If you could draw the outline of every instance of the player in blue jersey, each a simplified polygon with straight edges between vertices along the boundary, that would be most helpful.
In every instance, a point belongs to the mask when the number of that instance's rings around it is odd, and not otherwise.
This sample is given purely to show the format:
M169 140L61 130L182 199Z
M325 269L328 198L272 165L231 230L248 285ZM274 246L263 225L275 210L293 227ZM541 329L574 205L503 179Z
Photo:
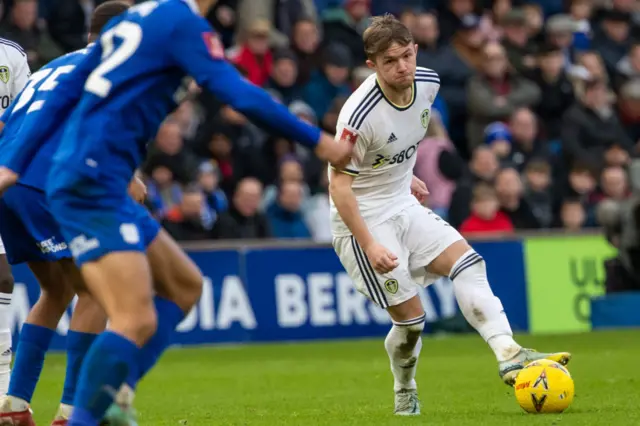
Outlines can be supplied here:
M92 295L104 306L110 321L109 330L98 337L84 360L69 426L96 425L112 402L113 394L145 359L155 361L166 347L170 335L196 300L185 296L182 288L201 287L202 277L197 268L164 231L158 231L157 225L144 210L126 195L127 184L146 153L146 142L154 136L161 122L185 95L186 75L192 76L199 85L247 116L291 139L314 147L319 156L339 166L348 160L352 147L341 143L292 116L284 106L274 102L268 94L241 78L232 66L224 61L221 44L202 15L213 5L214 0L165 0L141 3L110 22L86 57L71 73L61 77L47 101L51 108L47 116L23 135L24 147L13 153L0 172L0 190L13 184L46 135L56 131L59 122L66 122L62 143L55 156L47 187L49 204ZM169 295L162 306L153 303L153 283L157 293Z
M50 137L32 159L15 186L11 187L0 200L0 233L6 242L7 258L12 265L26 262L40 283L41 294L22 327L7 396L0 398L0 425L29 426L34 425L29 405L49 346L57 325L76 292L83 287L82 279L56 223L48 209L44 189L53 154L59 143L59 133ZM70 72L88 51L84 49L56 59L33 74L27 85L1 119L5 126L0 143L0 158L14 149L20 149L20 130L38 121L39 114L46 113L44 95L52 89L60 76ZM66 425L71 412L81 362L93 341L106 325L106 314L86 292L81 292L72 317L67 339L67 371L61 404L52 425L59 426ZM93 41L110 19L128 9L128 3L113 0L102 4L93 13L90 27L89 42ZM131 186L140 196L140 186Z

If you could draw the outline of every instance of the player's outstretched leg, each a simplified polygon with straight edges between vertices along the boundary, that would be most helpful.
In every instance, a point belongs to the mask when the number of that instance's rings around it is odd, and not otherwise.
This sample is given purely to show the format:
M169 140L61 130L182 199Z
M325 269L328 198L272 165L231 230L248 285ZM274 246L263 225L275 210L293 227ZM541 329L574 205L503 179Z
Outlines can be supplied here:
M4 247L0 239L0 337L0 396L5 395L8 389L11 371L12 351L11 308L11 304L14 282L10 267L4 252Z
M151 274L145 254L140 252L126 251L124 252L110 252L97 260L82 264L81 271L88 288L92 295L105 309L110 322L109 329L101 334L93 343L83 363L77 385L73 412L68 424L72 426L95 426L102 418L131 370L136 369L140 354L140 350L156 331L157 317L153 303Z
M198 301L202 290L202 276L198 268L169 235L166 231L160 230L157 236L148 247L147 254L152 272L156 294L154 298L154 305L158 314L158 324L157 331L142 349L137 371L131 371L125 383L118 394L115 403L109 410L105 418L109 424L118 424L119 419L126 418L125 413L131 409L137 384L157 362L164 351L169 345L173 334L177 326Z
M70 328L67 337L67 365L63 393L58 411L51 426L65 426L71 416L78 378L83 360L99 333L103 332L106 324L106 315L104 311L89 294L83 291L78 294L78 299L71 320Z
M417 385L415 379L418 361L422 345L421 335L425 324L425 316L421 302L418 296L413 296L412 298L398 305L387 308L393 322L392 327L385 340L385 348L389 356L394 380L395 403L394 408L394 414L404 416L420 415L420 405L417 393Z
M39 299L30 312L20 334L15 360L7 396L0 401L0 425L33 425L29 405L42 370L45 356L55 332L57 324L74 296L73 288L64 280L64 271L57 263L45 262L29 262L30 268L38 280L41 288L41 293Z
M442 275L448 275L453 283L455 295L461 310L466 319L478 332L489 345L494 352L499 364L499 375L507 385L513 385L518 372L529 363L535 360L544 358L567 364L572 356L568 352L551 353L540 353L530 349L523 348L514 341L510 325L500 300L493 293L489 285L484 259L462 239L449 247L429 266L428 270Z

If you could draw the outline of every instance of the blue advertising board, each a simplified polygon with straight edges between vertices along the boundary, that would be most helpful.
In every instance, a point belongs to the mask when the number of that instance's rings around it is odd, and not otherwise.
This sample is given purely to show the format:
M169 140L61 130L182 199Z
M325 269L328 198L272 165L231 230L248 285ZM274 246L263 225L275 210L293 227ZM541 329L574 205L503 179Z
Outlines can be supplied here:
M174 343L181 345L322 339L382 336L388 332L390 320L387 314L356 291L332 249L314 246L306 248L296 248L193 251L188 253L204 273L205 278L202 297L197 305L178 327ZM527 309L521 242L490 242L474 244L475 249L487 260L489 279L495 294L500 297L514 329L527 330ZM431 322L456 315L458 310L452 283L445 277L426 289L419 289L427 317L427 333ZM30 308L37 300L39 292L35 279L23 264L13 268L16 285L12 306L16 331L26 318ZM51 349L63 349L71 311L60 322Z

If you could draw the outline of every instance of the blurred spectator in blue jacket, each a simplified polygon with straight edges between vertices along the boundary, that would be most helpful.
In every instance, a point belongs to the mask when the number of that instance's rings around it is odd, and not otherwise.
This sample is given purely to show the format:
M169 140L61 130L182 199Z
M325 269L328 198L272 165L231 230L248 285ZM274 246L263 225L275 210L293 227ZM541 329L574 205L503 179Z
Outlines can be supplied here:
M291 43L291 47L297 57L298 73L298 78L296 84L303 85L307 83L314 71L320 68L321 60L321 55L318 54L318 47L320 43L320 34L316 22L310 19L304 19L297 21L294 27Z
M281 183L279 189L277 201L267 208L267 216L273 236L277 238L311 238L311 234L304 220L304 216L302 211L303 189L299 182L291 181Z
M224 192L219 188L220 172L216 165L211 161L205 161L199 166L198 175L198 182L203 192L205 198L205 202L215 216L216 216L228 210L228 201Z
M604 14L600 28L596 32L593 44L594 49L600 53L604 61L609 76L613 76L619 61L624 58L631 48L632 42L630 35L630 14L625 12L614 10L610 10Z
M324 45L327 46L337 43L345 45L348 49L351 57L355 63L363 63L366 59L362 35L369 23L370 13L370 6L371 0L344 0L342 4L336 5L328 9L322 14Z
M314 73L309 82L303 89L303 97L306 103L312 107L317 117L324 117L325 113L329 110L335 98L341 96L348 96L351 92L349 85L349 71L352 63L349 51L345 46L338 44L329 46L325 51L322 70Z

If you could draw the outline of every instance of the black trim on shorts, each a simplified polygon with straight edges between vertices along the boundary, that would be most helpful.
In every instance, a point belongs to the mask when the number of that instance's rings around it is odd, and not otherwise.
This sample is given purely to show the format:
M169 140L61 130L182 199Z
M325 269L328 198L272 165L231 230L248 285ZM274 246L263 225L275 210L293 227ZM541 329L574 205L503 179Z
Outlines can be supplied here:
M371 276L371 271L365 266L368 262L366 256L353 236L351 236L352 247L361 275L366 286L372 301L385 310L388 305L386 298L379 288L376 277L375 272Z
M378 297L380 301L379 305L385 309L389 306L384 290L377 279L375 270L372 267L366 255L353 236L351 237L354 245L356 251L358 251L361 257L362 264L361 267L361 274L363 270L368 273L368 275L371 280L371 284Z

